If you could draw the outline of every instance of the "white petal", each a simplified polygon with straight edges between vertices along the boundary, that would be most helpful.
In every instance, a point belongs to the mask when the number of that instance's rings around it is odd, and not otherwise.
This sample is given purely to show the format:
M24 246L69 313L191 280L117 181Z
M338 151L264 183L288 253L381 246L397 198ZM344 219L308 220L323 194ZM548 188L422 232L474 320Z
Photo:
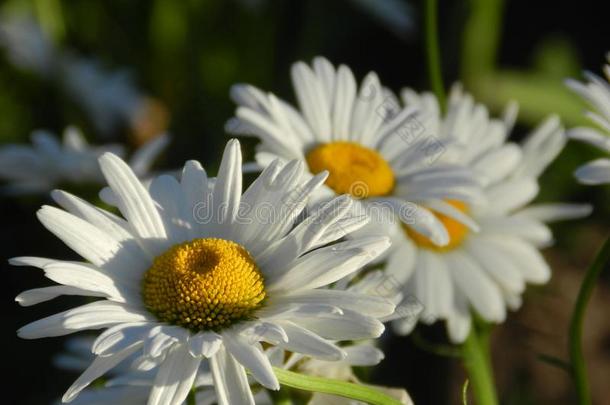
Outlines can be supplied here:
M25 339L32 339L44 337L59 336L86 329L97 329L111 326L118 323L127 322L138 322L148 320L146 314L136 311L118 303L104 300L88 304L35 321L19 329L18 335Z
M348 67L341 65L337 71L337 78L333 108L331 116L333 123L333 134L335 139L344 140L348 139L350 134L349 131L352 109L356 93L356 83L353 75L351 71Z
M56 260L52 259L36 257L23 256L21 257L17 257L9 259L9 264L16 266L27 266L36 267L42 269L48 264L56 262Z
M73 384L67 391L62 398L62 402L69 402L75 398L81 390L88 386L92 382L103 375L109 370L113 368L118 364L141 348L142 344L140 342L132 345L120 352L109 356L97 356L93 362Z
M507 177L517 166L520 162L522 157L521 149L516 144L506 144L496 150L483 154L482 157L472 164L474 170L485 185L493 184Z
M113 258L121 248L120 243L116 240L89 223L71 214L51 206L44 206L36 213L39 219L45 227L53 233L65 243L73 250L96 266L100 267Z
M481 225L485 233L514 236L522 238L538 246L547 246L551 243L553 239L551 230L544 224L536 220L514 215L512 216L505 216L484 218L480 220Z
M211 202L211 192L208 185L208 178L206 173L199 162L191 160L186 162L184 166L181 181L182 192L186 203L187 212L191 215L189 217L193 226L191 230L191 238L194 238L200 234L199 228L207 219L205 210L210 208Z
M337 307L344 309L349 309L369 316L380 317L391 314L394 310L394 304L390 301L382 296L365 295L365 294L347 291L324 289L316 289L316 290L289 292L287 295L271 299L275 305L295 303L302 304L324 304Z
M359 269L384 252L390 245L389 239L385 237L371 237L369 238L343 242L320 249L305 255L296 261L293 267L289 269L277 279L268 281L268 291L294 291L318 288L332 283Z
M279 324L268 322L256 322L255 325L245 330L243 334L248 334L248 341L257 342L261 341L277 345L287 342L288 338L283 328Z
M59 262L49 264L44 268L45 276L57 283L82 289L102 294L107 297L118 302L127 302L126 297L139 297L138 291L133 291L127 286L121 285L111 277L83 263L71 262Z
M145 355L154 358L161 356L173 345L178 342L185 343L187 342L189 334L188 330L179 326L172 326L163 324L155 327L150 330L148 334L149 339L146 340L143 351Z
M345 310L342 314L322 313L317 316L303 317L296 318L291 320L301 326L327 339L340 340L351 340L378 337L384 332L384 325L375 318L365 316L349 310Z
M506 256L505 252L498 251L493 244L490 244L485 237L473 237L465 242L465 247L472 257L480 264L481 268L488 272L502 287L504 289L513 293L522 293L525 288L525 282L520 270L515 265L509 256Z
M62 286L55 286L39 288L27 290L19 294L15 299L20 305L25 307L48 301L62 295L69 295L88 296L97 297L104 296L104 294L93 292L79 288L60 285Z
M291 352L303 354L324 360L333 361L343 360L347 354L340 348L333 343L302 327L290 321L284 321L280 323L288 336L288 341L280 346Z
M300 107L303 113L316 136L321 141L329 141L331 129L329 114L330 107L329 100L325 97L325 93L322 85L318 79L308 66L302 62L294 63L291 69L291 73L292 81Z
M192 212L188 212L187 203L184 197L183 190L178 182L174 177L166 175L161 175L153 180L150 187L150 192L151 196L160 206L159 210L163 220L165 228L165 232L173 243L180 243L190 239L192 224L191 225Z
M595 129L586 127L577 127L579 128L574 128L568 131L568 138L588 143L606 152L610 152L610 137L601 133Z
M255 405L244 367L240 364L222 347L221 347L215 356L210 359L210 368L214 378L214 385L218 399L218 405Z
M184 345L176 345L168 354L160 366L154 381L147 404L150 405L180 405L185 401L193 385L201 360L190 355L188 348Z
M118 199L118 207L121 212L141 238L160 238L164 239L166 235L162 220L148 192L126 163L116 156L106 152L99 160L102 171L109 185L112 189Z
M390 204L395 210L400 220L406 225L429 239L438 246L443 246L449 243L449 235L442 223L432 212L425 208L412 203L395 198L386 198L381 200Z
M242 190L242 174L241 172L242 158L239 141L235 140L231 140L226 144L213 193L213 201L212 205L214 217L219 224L232 223L235 219L238 212Z
M471 329L472 325L470 310L467 300L460 292L456 291L454 295L454 312L447 320L447 330L451 341L455 344L459 344L465 341Z
M496 322L500 322L505 319L506 313L500 290L486 274L474 261L464 254L456 251L450 254L451 265L450 272L457 287L467 298L477 312L486 320Z
M97 355L104 355L113 354L126 348L136 342L141 341L143 342L146 335L154 325L150 323L122 323L106 330L96 338L91 348L91 352Z
M154 161L158 156L166 147L169 144L170 138L167 134L162 134L150 140L135 151L129 161L129 165L136 174L141 177L149 171Z
M382 351L371 345L367 344L357 344L355 345L348 346L344 348L344 349L347 354L345 361L353 366L374 366L380 363L385 357Z
M223 333L223 339L226 349L234 358L251 372L253 376L260 384L269 389L275 390L279 390L280 386L269 361L265 355L260 344L248 341L238 334L230 332Z
M588 204L566 204L557 203L553 204L537 204L531 205L517 212L515 215L521 217L529 218L543 222L551 222L560 220L577 219L590 215L592 211L592 206Z
M461 211L450 204L442 200L430 200L425 203L426 207L434 211L442 214L459 222L467 227L474 232L478 232L480 229L479 225L469 216Z
M213 357L220 347L222 343L222 337L216 333L212 332L200 332L193 336L190 336L188 344L189 344L189 351L191 355L196 357L203 356L207 358Z
M605 184L610 183L610 160L603 158L601 159L597 159L578 168L574 173L575 177L583 184L594 185Z
M84 200L69 193L59 190L53 190L50 195L59 205L67 211L86 221L120 241L129 239L133 239L133 235L129 232L129 224L124 220L109 212L103 210L90 204Z
M536 248L518 238L510 237L497 238L487 238L488 242L493 243L496 249L504 253L506 257L513 261L515 266L521 271L524 278L527 282L538 284L544 284L551 278L551 269L541 254Z
M505 182L488 188L487 193L489 204L489 210L495 213L505 213L522 207L535 198L538 193L539 189L537 182L533 179L529 178L523 178Z
M276 272L286 267L290 262L306 252L319 246L322 239L326 243L330 242L325 239L325 234L332 226L343 218L351 209L353 201L349 196L345 195L333 199L327 203L323 205L312 214L294 228L288 235L280 240L256 257L258 265L262 268L271 270L265 270L268 277L272 275L268 272Z

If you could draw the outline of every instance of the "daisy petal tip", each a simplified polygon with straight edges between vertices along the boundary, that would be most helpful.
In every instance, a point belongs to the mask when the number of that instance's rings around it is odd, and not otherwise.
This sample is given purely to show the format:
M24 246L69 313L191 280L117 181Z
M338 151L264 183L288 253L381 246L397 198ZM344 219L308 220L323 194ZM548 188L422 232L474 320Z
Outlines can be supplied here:
M235 118L229 118L224 125L224 131L231 134L235 134L240 126L241 125L241 121L237 118L233 117Z
M32 335L26 325L23 327L19 328L16 333L19 338L28 340L35 339L36 337Z
M240 144L239 140L235 138L231 138L227 143L226 148L227 151L236 152L236 149L239 150Z
M60 189L52 189L50 193L51 198L56 202L58 202L58 200L60 200L65 196L66 192Z
M9 258L7 261L9 265L16 266L22 266L24 265L20 257L12 257L14 258Z
M98 163L99 161L100 165L114 161L116 162L117 160L122 161L122 159L115 154L111 152L105 152L98 158Z
M580 213L582 217L586 217L592 214L594 209L593 205L589 204L582 204Z
M379 338L385 331L385 327L383 323L379 321L377 321L377 325L373 328L372 333L372 337L375 338Z
M446 232L439 233L441 232L434 234L433 233L431 240L434 244L440 247L443 247L448 245L450 241L449 234Z

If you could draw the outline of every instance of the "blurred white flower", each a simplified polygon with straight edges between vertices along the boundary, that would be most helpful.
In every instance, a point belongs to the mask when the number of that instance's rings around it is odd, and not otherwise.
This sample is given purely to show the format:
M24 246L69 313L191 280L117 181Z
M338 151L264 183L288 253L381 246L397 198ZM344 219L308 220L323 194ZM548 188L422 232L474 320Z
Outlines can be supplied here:
M131 76L124 70L107 71L96 60L80 57L72 52L57 48L31 16L4 12L0 17L0 45L6 49L10 61L21 69L30 71L57 83L66 93L89 117L97 130L103 135L107 136L124 127L129 127L139 141L145 141L165 131L168 125L169 114L166 108L157 100L144 95L136 87Z
M32 18L27 16L5 15L0 15L0 45L6 49L9 60L16 66L22 69L27 70L46 77L50 76L55 68L56 58L55 50L47 37L46 37L41 28Z
M485 106L475 103L471 96L463 93L458 85L450 93L446 115L441 114L436 97L429 93L419 94L407 88L401 93L405 105L418 108L418 119L427 130L441 138L448 148L442 159L453 164L460 164L472 169L486 196L485 204L470 204L452 199L430 202L428 206L448 230L450 241L446 246L437 247L426 236L405 228L394 232L393 245L386 267L387 274L402 283L404 297L415 297L423 306L421 320L426 323L446 320L450 339L456 343L464 341L470 331L472 311L476 311L485 321L498 323L505 319L507 307L513 310L520 305L522 293L528 283L543 284L549 280L552 272L538 249L552 244L552 232L545 223L556 220L576 218L588 215L591 209L588 205L554 204L530 205L531 201L539 194L538 177L563 149L567 139L557 117L550 117L527 136L521 144L510 143L508 139L517 111L513 104L507 111L504 120L490 118ZM394 322L396 331L402 334L410 333L414 322L399 319Z
M249 85L235 85L231 91L231 96L238 105L235 115L226 125L227 132L255 136L262 141L257 147L256 160L261 167L267 167L276 157L285 160L298 159L305 163L311 176L325 170L329 172L329 178L319 194L320 199L343 194L350 194L359 200L365 210L382 229L401 221L407 226L425 235L440 246L449 243L449 235L443 225L432 212L419 204L449 199L472 203L481 198L480 188L468 168L441 161L446 146L436 138L422 136L425 129L414 118L415 108L401 106L383 86L373 71L365 77L359 89L351 69L344 65L335 68L326 58L316 57L311 67L302 62L295 63L292 68L292 79L300 110L296 109L286 102Z
M580 127L569 130L568 134L570 138L588 143L610 154L610 64L604 66L605 79L588 72L584 73L589 82L583 83L570 79L566 82L569 88L582 97L595 111L588 111L586 115L595 127ZM584 165L576 170L575 176L581 183L593 185L610 183L610 158L600 158ZM610 63L610 52L606 57Z
M109 144L101 146L95 146L89 145L79 130L73 127L68 127L64 132L63 137L61 141L54 135L45 131L35 131L31 137L32 146L26 145L11 144L0 147L0 178L8 183L0 188L0 192L6 194L21 194L44 193L51 191L54 187L64 184L102 184L104 180L97 160L99 156L107 152L111 152L121 156L125 155L124 146L116 144ZM169 141L169 136L161 135L141 147L133 153L129 163L138 177L146 177L153 162L164 149Z
M151 362L141 362L136 353L124 360L107 373L104 380L95 386L84 389L72 403L76 405L146 405L155 380L156 369L163 359L155 359ZM92 352L95 342L94 336L80 336L68 339L65 350L54 359L55 366L61 369L81 373L87 369L96 356ZM213 379L207 363L202 363L198 371L193 386L196 391L195 400L196 405L208 405L215 404L217 400L215 392L212 385ZM266 391L262 390L261 400L267 397Z

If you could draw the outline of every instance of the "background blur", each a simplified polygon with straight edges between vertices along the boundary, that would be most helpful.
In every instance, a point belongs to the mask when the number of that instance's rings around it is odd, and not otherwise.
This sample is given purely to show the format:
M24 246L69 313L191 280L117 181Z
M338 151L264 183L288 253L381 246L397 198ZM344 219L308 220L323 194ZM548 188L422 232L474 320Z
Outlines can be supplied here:
M59 51L96 62L101 69L129 72L134 87L144 96L144 108L128 120L102 130L79 102L45 74L18 66L5 48L0 47L0 143L28 142L31 130L45 128L59 134L69 123L80 127L92 143L123 142L135 147L156 131L167 127L172 136L172 143L155 168L177 168L187 159L198 159L213 175L227 139L222 127L235 108L228 95L231 84L245 81L294 102L288 71L291 63L323 54L336 64L345 63L353 69L359 80L370 70L376 70L384 84L397 91L404 86L427 89L421 27L421 3L398 0L282 1L252 0L198 1L0 0L0 22L5 23L18 16L29 15ZM518 138L547 113L558 111L568 127L581 123L582 104L562 87L564 77L579 77L583 68L599 73L609 47L610 27L597 2L501 2L497 0L441 1L440 31L446 84L459 80L479 99L498 111L510 98L521 101L521 120L515 133ZM595 213L585 221L556 225L557 245L545 253L555 272L550 285L529 292L522 309L493 333L494 359L500 394L505 404L570 403L572 391L566 372L540 359L546 355L565 359L566 325L581 277L610 226L610 188L578 186L570 174L578 165L596 156L597 151L572 143L542 179L541 201L594 201ZM71 252L36 222L35 213L48 197L0 197L2 275L0 298L2 322L4 388L3 404L46 404L59 397L76 376L55 370L50 359L62 348L64 338L29 341L16 339L15 330L26 323L74 305L77 300L63 299L21 309L13 299L22 290L50 284L37 269L9 267L5 260L13 256L28 255L68 258ZM421 328L417 339L385 336L386 360L371 378L386 385L404 385L417 404L459 403L464 376L457 361L422 350L422 342L444 343L444 330L439 327ZM610 367L610 271L606 274L593 299L586 327L586 350L597 404L610 404L607 385ZM254 144L250 139L244 143L248 159Z

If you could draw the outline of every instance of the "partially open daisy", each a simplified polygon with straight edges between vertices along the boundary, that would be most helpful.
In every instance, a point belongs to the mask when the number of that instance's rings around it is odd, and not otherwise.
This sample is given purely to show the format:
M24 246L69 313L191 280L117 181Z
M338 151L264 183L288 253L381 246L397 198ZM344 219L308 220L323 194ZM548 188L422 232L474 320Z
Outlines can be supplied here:
M486 204L476 205L449 199L429 207L446 227L451 239L445 247L434 246L428 238L409 229L396 233L386 270L388 275L403 285L404 297L415 297L423 306L422 322L430 323L440 320L446 321L450 338L455 344L464 341L470 331L472 310L486 321L498 323L505 319L507 307L515 310L520 304L522 295L527 283L540 284L547 282L551 274L549 267L538 249L552 243L552 234L545 222L584 216L590 212L590 206L563 204L528 205L538 194L538 177L560 152L567 140L557 117L550 117L537 128L519 145L506 141L516 114L516 108L509 109L504 120L490 119L486 108L474 102L471 96L463 93L457 85L449 96L447 116L441 119L436 98L430 94L419 94L407 89L402 94L405 104L418 106L421 121L428 128L433 128L449 146L443 158L472 168L480 183L484 185ZM393 322L398 333L409 333L414 325L410 319L399 319ZM453 219L460 215L469 216L478 226L479 232L475 233L462 222Z
M300 61L292 66L292 79L300 110L281 100L250 85L236 85L230 94L238 105L236 116L227 123L226 130L232 133L257 136L262 142L257 146L256 161L262 168L278 157L283 160L298 159L304 162L311 175L327 170L330 174L324 188L319 189L327 196L350 194L365 204L375 203L377 207L387 207L396 212L407 226L425 235L437 245L448 244L448 235L441 223L429 210L413 205L433 200L450 199L470 203L480 198L479 190L468 169L450 164L440 164L439 157L447 147L432 136L423 134L425 129L413 118L414 108L401 108L394 98L383 88L376 74L372 72L365 77L359 89L351 69L343 65L336 68L324 58L316 57L311 67Z
M101 146L90 146L79 130L73 127L68 127L64 132L61 142L53 135L45 131L36 131L31 135L32 146L11 144L0 147L0 179L5 180L9 183L1 187L0 192L18 194L43 193L51 191L55 187L61 184L100 184L104 180L97 161L98 157L107 152L111 152L121 156L125 154L124 146L117 144L108 144ZM146 176L154 160L167 146L170 138L166 135L160 135L136 150L129 161L130 165L135 173L140 177Z
M139 353L135 353L130 357L124 360L105 375L103 381L99 381L83 390L79 394L71 403L78 405L147 405L151 388L155 383L156 368L163 358L152 359L152 363L146 364L138 357ZM87 369L96 356L91 350L96 340L93 336L77 336L68 339L65 350L53 359L55 364L59 369L81 373ZM193 383L192 397L187 400L194 400L195 405L210 405L218 403L213 384L213 379L208 362L202 362ZM268 391L259 388L255 396L256 404L270 404Z
M588 72L584 73L589 82L583 83L571 79L566 82L569 87L593 107L595 111L590 111L585 114L595 127L579 127L569 130L568 134L570 138L588 143L610 154L610 65L606 64L604 68L605 79ZM610 183L610 158L600 158L584 165L576 170L575 175L580 182L593 185ZM610 52L606 59L610 62Z
M228 143L213 188L198 162L186 163L180 181L170 176L156 177L147 190L124 161L109 153L100 157L101 168L124 219L62 191L53 192L53 197L65 210L44 206L38 213L41 223L88 262L73 262L27 257L12 259L13 264L41 267L46 276L62 285L26 291L16 298L23 305L30 305L62 295L94 296L102 299L26 325L17 332L26 339L63 335L81 330L105 328L93 346L96 359L65 394L62 400L70 401L88 384L136 352L143 360L161 359L148 404L179 404L186 398L203 359L208 359L220 405L253 404L253 399L246 375L246 368L260 385L275 391L280 386L259 341L327 360L341 360L346 353L332 341L377 337L384 331L377 318L392 313L395 306L385 298L321 289L357 270L389 247L388 238L360 238L334 243L350 230L366 224L366 219L350 217L352 200L345 196L332 200L315 213L294 226L310 194L326 180L325 172L302 182L303 164L297 160L284 164L274 161L242 195L241 154L237 140Z

